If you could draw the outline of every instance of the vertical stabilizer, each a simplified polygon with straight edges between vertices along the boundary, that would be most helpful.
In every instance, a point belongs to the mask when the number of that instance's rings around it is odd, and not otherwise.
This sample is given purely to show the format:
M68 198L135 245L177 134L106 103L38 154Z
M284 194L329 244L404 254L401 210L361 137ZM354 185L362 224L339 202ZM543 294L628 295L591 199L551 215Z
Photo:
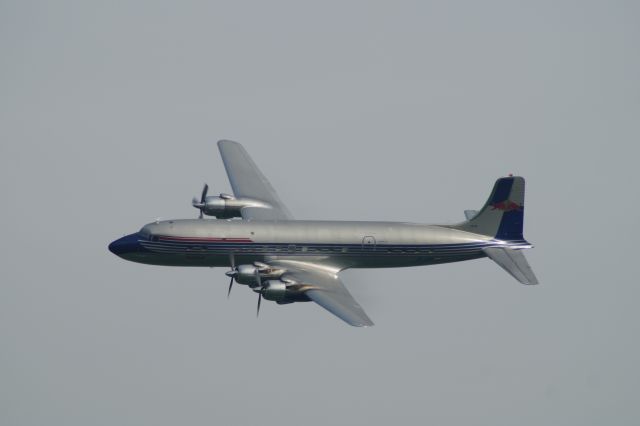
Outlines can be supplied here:
M454 228L470 232L491 236L499 240L512 241L523 241L524 196L525 188L525 178L511 176L498 179L495 184L489 198L483 208L469 220L454 226Z

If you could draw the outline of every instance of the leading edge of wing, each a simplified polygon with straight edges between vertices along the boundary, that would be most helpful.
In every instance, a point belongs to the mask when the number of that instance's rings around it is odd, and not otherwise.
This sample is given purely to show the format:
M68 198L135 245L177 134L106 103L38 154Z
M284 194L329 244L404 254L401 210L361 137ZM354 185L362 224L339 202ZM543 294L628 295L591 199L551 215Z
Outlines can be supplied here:
M288 264L282 266L287 270L286 275L303 285L311 287L304 292L311 300L352 326L363 327L373 326L374 324L362 308L351 295L338 276L332 272L320 269L316 269L311 265L294 265Z
M236 142L228 140L219 140L218 146L234 195L238 198L248 198L263 201L269 204L273 208L244 208L241 212L243 219L268 220L289 220L294 218L279 197L270 183L257 166L243 146Z

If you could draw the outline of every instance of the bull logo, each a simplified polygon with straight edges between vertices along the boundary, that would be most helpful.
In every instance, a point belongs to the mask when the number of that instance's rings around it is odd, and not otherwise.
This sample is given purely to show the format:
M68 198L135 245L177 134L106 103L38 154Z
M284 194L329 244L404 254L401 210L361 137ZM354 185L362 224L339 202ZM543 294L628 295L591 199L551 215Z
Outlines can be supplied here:
M506 200L504 201L495 203L491 205L493 211L494 210L500 210L505 212L514 211L520 211L523 209L523 205L520 205L510 200Z

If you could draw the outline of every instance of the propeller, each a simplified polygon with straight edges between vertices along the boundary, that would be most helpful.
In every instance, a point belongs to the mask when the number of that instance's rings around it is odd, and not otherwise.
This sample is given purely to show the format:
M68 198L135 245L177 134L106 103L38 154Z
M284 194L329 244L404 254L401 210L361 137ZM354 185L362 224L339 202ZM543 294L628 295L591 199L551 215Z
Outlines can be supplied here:
M261 303L263 291L261 283L261 280L259 268L256 268L255 271L256 279L258 286L258 290L256 290L259 294L257 306L256 317L259 317L259 315Z
M259 293L256 316L258 319L259 315L260 309L262 297L262 289Z
M256 284L251 286L256 293L260 290L262 286L261 281L261 273L270 271L270 266L260 262L254 262L254 272ZM229 284L227 297L229 298L230 294L234 281L236 281L240 273L238 268L235 263L235 257L233 251L230 254L230 262L231 270L225 272L225 275L231 278Z
M206 204L206 198L208 191L208 184L205 183L202 192L201 197L199 201L195 196L192 201L192 205L200 210L199 218L202 219L203 217L203 211Z
M234 279L237 275L238 273L235 267L235 261L234 254L232 251L230 254L230 262L231 270L227 272L226 273L227 276L231 277L230 283L229 284L227 298L231 297L230 296L230 293L233 285Z

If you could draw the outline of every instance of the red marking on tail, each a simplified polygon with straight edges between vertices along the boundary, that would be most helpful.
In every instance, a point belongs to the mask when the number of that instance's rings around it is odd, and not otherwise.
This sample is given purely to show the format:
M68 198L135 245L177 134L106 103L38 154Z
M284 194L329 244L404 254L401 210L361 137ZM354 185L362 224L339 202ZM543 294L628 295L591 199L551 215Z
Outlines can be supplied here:
M492 210L499 210L507 212L510 211L515 211L522 210L523 206L520 205L514 202L509 200L504 201L492 204Z

